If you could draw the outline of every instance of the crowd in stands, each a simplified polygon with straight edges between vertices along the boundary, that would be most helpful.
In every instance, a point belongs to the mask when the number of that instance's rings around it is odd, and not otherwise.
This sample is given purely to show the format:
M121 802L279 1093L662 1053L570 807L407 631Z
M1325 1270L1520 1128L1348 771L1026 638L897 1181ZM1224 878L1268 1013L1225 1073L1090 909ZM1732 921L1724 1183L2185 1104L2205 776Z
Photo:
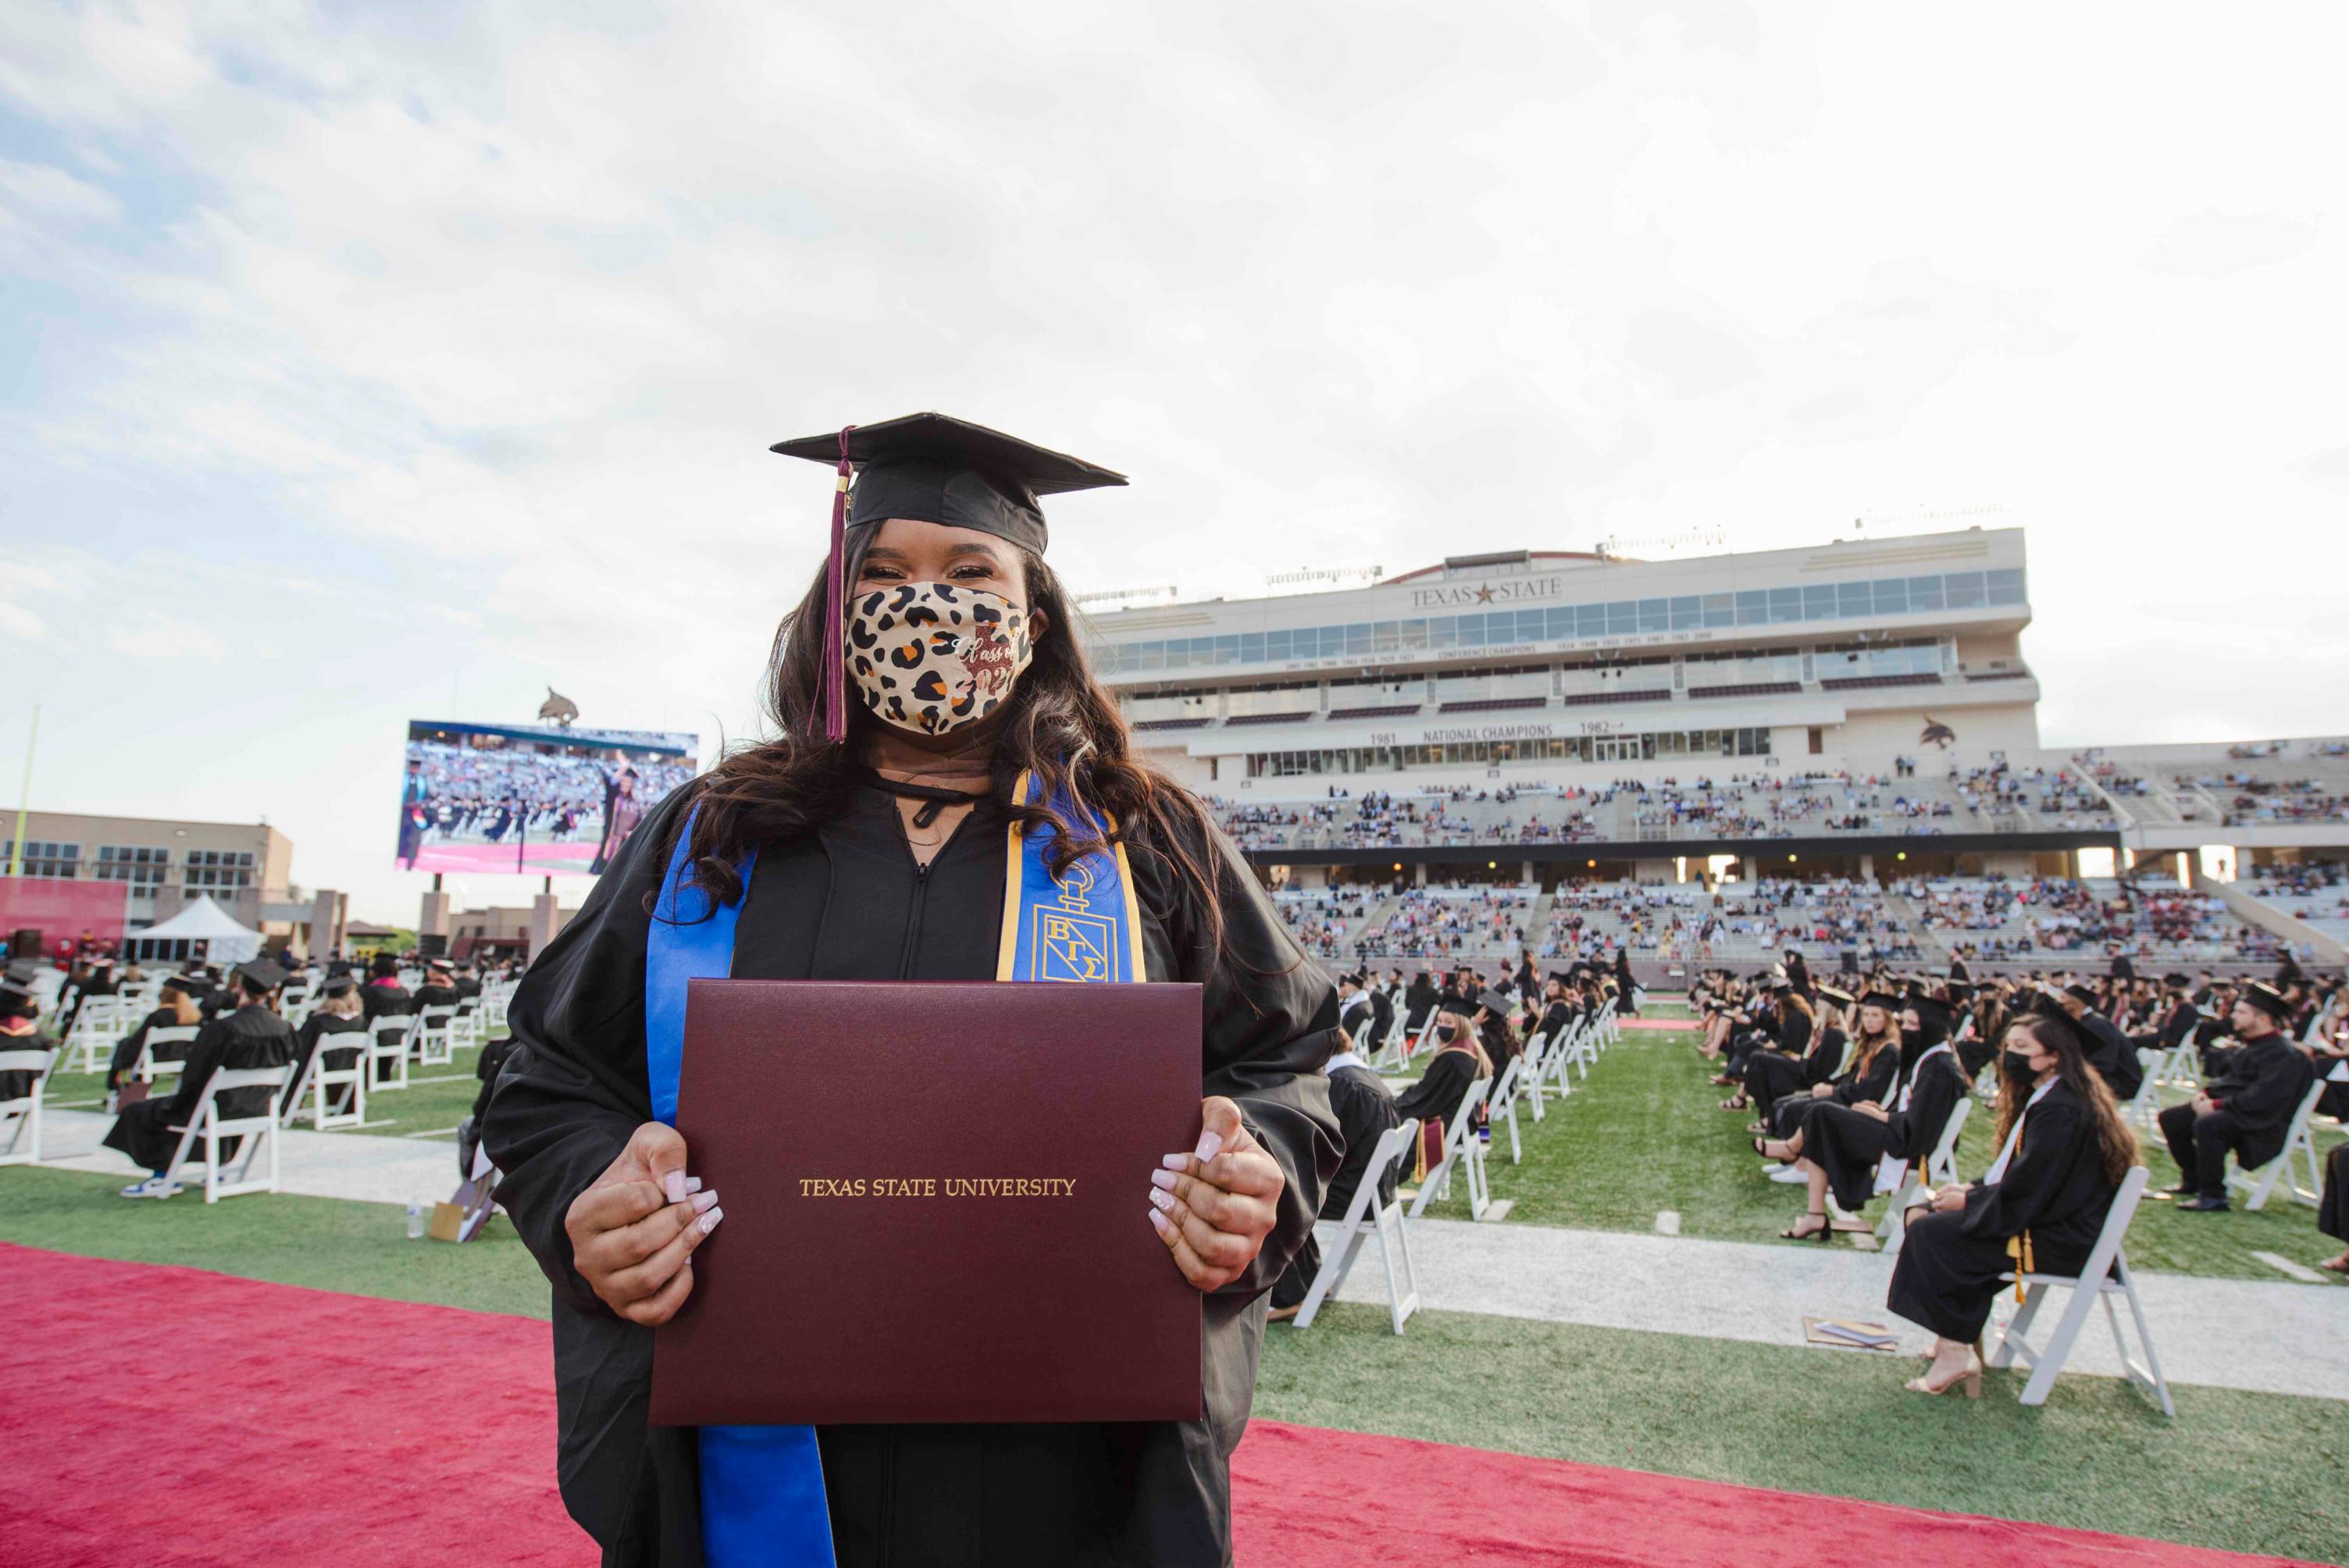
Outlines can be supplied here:
M644 810L694 777L698 769L694 758L651 757L636 760L514 749L464 747L411 739L406 752L422 787L423 834L427 841L498 843L510 835L568 841L583 830L602 831L613 782L624 769L633 773L635 798Z

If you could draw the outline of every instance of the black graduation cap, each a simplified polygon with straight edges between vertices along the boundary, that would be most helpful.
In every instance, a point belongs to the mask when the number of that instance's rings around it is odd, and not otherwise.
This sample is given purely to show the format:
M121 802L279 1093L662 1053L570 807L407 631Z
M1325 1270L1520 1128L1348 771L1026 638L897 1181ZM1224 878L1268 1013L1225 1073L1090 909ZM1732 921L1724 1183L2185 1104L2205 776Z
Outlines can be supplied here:
M2164 975L2162 983L2165 987L2180 990L2189 990L2193 988L2192 983L2189 976L2174 972Z
M1928 1044L1935 1043L1948 1037L1952 1022L1952 1015L1947 1005L1929 996L1911 998L1907 1006L1918 1014L1922 1033Z
M1888 991L1873 989L1861 995L1860 1002L1862 1006L1878 1007L1889 1014L1897 1014L1901 1010L1902 1005L1900 998Z
M2075 983L2063 987L2063 994L2087 1006L2092 1006L2095 1005L2097 998L2094 989Z
M30 1017L38 1012L38 1000L30 986L11 978L0 981L0 1016Z
M322 995L326 997L337 997L350 994L357 988L356 979L346 974L327 979L322 986Z
M2239 1000L2268 1014L2281 1023L2289 1023L2296 1013L2292 1005L2271 986L2258 981L2250 981L2243 985Z
M199 974L191 973L172 975L162 981L162 989L177 990L192 998L206 995L212 988L210 980Z
M250 987L256 987L264 992L276 990L284 985L289 977L286 971L267 959L254 959L235 965L234 974Z
M1506 1019L1511 1011L1511 1002L1495 990L1485 989L1475 999L1476 1005L1487 1012L1495 1019Z
M840 645L844 608L845 529L903 517L991 534L1041 555L1049 539L1039 496L1127 484L1126 476L987 428L930 411L877 423L775 443L771 451L833 465L837 474L827 580L828 622L824 672L819 704L828 739L845 739L845 679Z
M1848 1006L1855 1001L1852 994L1836 986L1823 984L1816 987L1818 995L1840 1006Z

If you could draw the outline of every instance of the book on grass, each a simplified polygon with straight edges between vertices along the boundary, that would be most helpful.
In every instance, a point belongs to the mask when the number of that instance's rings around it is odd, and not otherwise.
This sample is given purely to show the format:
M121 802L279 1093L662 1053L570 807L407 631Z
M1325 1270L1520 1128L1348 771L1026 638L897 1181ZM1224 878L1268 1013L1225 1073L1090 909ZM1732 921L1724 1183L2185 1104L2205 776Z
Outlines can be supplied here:
M1881 1325L1846 1320L1806 1317L1804 1321L1807 1343L1839 1347L1889 1351L1897 1347L1898 1338Z
M1168 1152L1191 1150L1200 1133L1202 997L1197 985L805 982L696 979L688 986L677 1120L694 1174L720 1196L726 1220L695 1253L693 1294L656 1336L650 1419L659 1426L1198 1419L1202 1407L1202 1302L1147 1220L1149 1177Z

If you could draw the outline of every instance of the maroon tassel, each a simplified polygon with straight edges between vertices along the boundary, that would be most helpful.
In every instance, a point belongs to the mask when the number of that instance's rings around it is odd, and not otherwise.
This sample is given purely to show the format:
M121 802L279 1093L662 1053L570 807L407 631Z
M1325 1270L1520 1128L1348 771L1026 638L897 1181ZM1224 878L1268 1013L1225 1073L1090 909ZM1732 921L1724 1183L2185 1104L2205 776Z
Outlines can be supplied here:
M826 583L826 623L819 697L819 717L828 744L843 742L846 731L844 652L844 529L852 471L847 439L855 426L850 425L840 431L840 457L832 516Z

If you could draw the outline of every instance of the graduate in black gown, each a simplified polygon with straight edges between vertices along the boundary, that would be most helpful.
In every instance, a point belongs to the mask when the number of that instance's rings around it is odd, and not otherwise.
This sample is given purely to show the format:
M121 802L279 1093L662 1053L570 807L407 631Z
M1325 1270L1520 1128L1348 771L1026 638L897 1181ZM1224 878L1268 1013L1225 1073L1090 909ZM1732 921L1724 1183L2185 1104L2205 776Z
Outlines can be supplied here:
M1791 980L1780 1001L1787 1015L1782 1034L1771 1047L1749 1052L1745 1058L1742 1091L1721 1103L1724 1110L1742 1110L1768 1106L1782 1097L1807 1091L1816 1085L1829 1081L1840 1068L1847 1036L1842 1021L1855 1000L1850 994L1831 986L1818 985L1814 999L1806 1002L1794 989Z
M2137 1160L2137 1143L2102 1078L2087 1064L2086 1041L2075 1023L2059 1014L2042 1011L2011 1023L2003 1042L1996 1134L2002 1152L1981 1181L1946 1187L1934 1195L1931 1211L1910 1219L1887 1298L1889 1309L1937 1335L1933 1364L1907 1387L1933 1395L1962 1384L1971 1397L1980 1393L1979 1341L2003 1274L2018 1268L2069 1275L2085 1265L2121 1181Z
M1847 1106L1872 1100L1880 1104L1892 1087L1899 1067L1901 999L1887 991L1869 991L1858 1000L1850 1040L1830 1078L1773 1100L1763 1121L1750 1126L1749 1131L1782 1139L1791 1137L1807 1110L1822 1101Z
M347 975L324 981L319 1003L299 1028L290 1088L299 1089L314 1057L325 1050L317 1064L321 1071L347 1071L356 1065L367 1039L367 1024L357 982ZM356 1093L350 1086L339 1086L328 1110L336 1115L347 1110Z
M153 1173L150 1178L120 1190L128 1198L169 1198L182 1189L168 1177L171 1161L186 1127L190 1125L214 1069L265 1068L292 1063L296 1048L295 1032L270 1005L285 972L264 959L241 964L233 971L227 990L235 1006L222 1007L190 1045L172 1098L153 1098L124 1107L102 1141ZM264 1086L229 1090L217 1097L217 1110L222 1120L264 1115L273 1101L273 1091ZM219 1154L223 1161L233 1158L239 1137L222 1140Z
M2104 1012L2098 1010L2096 994L2086 986L2076 984L2065 986L2058 997L2061 1006L2080 1026L2090 1043L2090 1063L2105 1079L2117 1100L2127 1102L2137 1094L2146 1072L2134 1042L2128 1039Z
M1335 1054L1322 1068L1344 1149L1344 1155L1323 1196L1321 1218L1342 1222L1355 1199L1365 1171L1381 1137L1402 1121L1393 1094L1363 1057L1349 1047ZM1272 1290L1270 1321L1287 1321L1298 1315L1323 1261L1319 1250L1310 1234ZM1399 1178L1396 1165L1391 1163L1381 1178L1375 1202L1392 1203Z
M646 1425L653 1336L693 1288L692 1249L725 1243L719 1194L692 1190L691 1150L654 1112L647 1054L646 961L653 903L681 837L695 885L738 908L731 975L771 979L992 981L998 977L1009 827L1037 823L1050 808L1012 802L1023 779L1083 807L1055 830L1056 851L1102 853L1095 820L1113 819L1138 897L1142 977L1203 986L1203 1147L1135 1175L1135 1226L1148 1219L1175 1268L1201 1291L1206 1413L1200 1421L1119 1424L831 1426L815 1430L832 1550L840 1567L1229 1563L1229 1460L1248 1415L1268 1291L1306 1240L1342 1150L1320 1065L1340 1046L1331 983L1300 951L1257 878L1195 799L1134 757L1115 700L1093 679L1064 593L1046 564L1039 493L1119 481L1116 476L958 421L923 415L779 449L798 455L821 449L864 465L834 535L837 553L778 634L767 683L773 740L740 750L659 803L622 846L574 920L529 969L509 1008L513 1048L482 1119L483 1148L505 1176L498 1197L552 1283L561 1491L611 1563L686 1565L771 1561L736 1532L746 1508L776 1491L731 1474L706 1512L704 1434ZM918 611L935 629L879 656L882 615ZM1003 1284L1050 1311L1054 1284L1007 1259ZM955 1093L951 1017L941 1017L939 1094ZM946 634L946 609L967 610L977 630Z
M198 1026L203 1020L201 1001L212 988L201 979L175 975L165 981L160 989L159 1005L143 1018L137 1027L118 1042L105 1076L105 1088L110 1094L118 1090L123 1078L132 1071L148 1044L151 1031L157 1028ZM176 1060L184 1054L184 1047L164 1058Z
M1792 1161L1806 1175L1810 1199L1806 1213L1781 1235L1787 1239L1824 1238L1831 1228L1824 1200L1829 1191L1847 1212L1860 1209L1877 1189L1881 1161L1912 1163L1926 1161L1938 1144L1951 1112L1966 1093L1967 1082L1949 1044L1950 1016L1946 1006L1930 997L1912 998L1904 1013L1897 1078L1886 1103L1868 1099L1847 1106L1826 1097L1801 1109L1795 1132L1782 1143L1759 1144L1765 1157Z
M13 970L0 981L0 1051L38 1050L54 1054L57 1040L37 1028L40 1003L27 978L22 978ZM0 1102L28 1097L39 1075L33 1071L13 1070L0 1073Z
M1454 1010L1439 1010L1433 1037L1436 1052L1426 1059L1423 1077L1396 1099L1398 1119L1418 1118L1424 1130L1433 1128L1439 1133L1449 1127L1477 1079L1494 1078L1492 1062L1469 1019Z
M2316 1076L2311 1054L2284 1031L2292 1009L2282 994L2258 981L2243 985L2232 1007L2231 1024L2240 1047L2226 1054L2224 1073L2209 1080L2190 1102L2161 1110L2158 1123L2182 1176L2173 1191L2181 1200L2175 1207L2187 1212L2221 1212L2230 1209L2225 1182L2227 1156L2231 1152L2245 1171L2256 1170L2282 1152L2290 1125Z

